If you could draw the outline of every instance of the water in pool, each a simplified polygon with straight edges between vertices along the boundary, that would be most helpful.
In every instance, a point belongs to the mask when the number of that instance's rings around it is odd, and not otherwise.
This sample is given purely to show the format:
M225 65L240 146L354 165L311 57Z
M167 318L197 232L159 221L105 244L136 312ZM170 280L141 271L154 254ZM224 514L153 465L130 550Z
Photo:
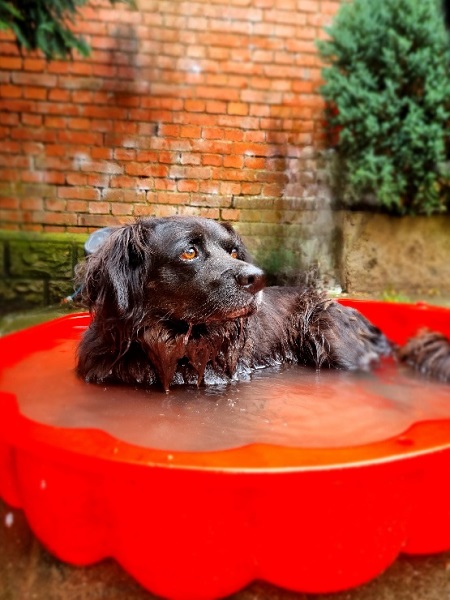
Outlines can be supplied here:
M74 372L75 341L64 339L51 349L34 352L1 374L0 389L16 393L21 413L35 421L61 427L98 428L121 440L145 447L176 451L204 451L228 449L256 442L295 447L329 447L350 446L382 440L402 433L414 423L425 420L450 418L450 386L427 380L387 360L372 373L320 370L294 366L284 366L257 371L250 380L220 387L198 388L174 387L167 395L158 389L144 390L121 386L88 384L78 379Z

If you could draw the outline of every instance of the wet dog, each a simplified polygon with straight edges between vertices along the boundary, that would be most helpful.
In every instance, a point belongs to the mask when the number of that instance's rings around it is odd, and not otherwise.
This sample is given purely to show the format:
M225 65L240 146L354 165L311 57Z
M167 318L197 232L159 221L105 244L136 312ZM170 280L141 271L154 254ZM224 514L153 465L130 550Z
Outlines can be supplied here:
M92 322L79 344L77 372L88 382L114 382L146 386L158 384L167 392L173 384L197 384L224 383L248 376L253 370L282 363L295 363L320 367L347 369L367 369L382 356L391 353L391 345L382 332L357 311L339 304L313 288L289 287L265 287L264 273L252 263L242 240L230 225L196 217L142 219L134 224L116 228L80 269L83 300L91 310Z

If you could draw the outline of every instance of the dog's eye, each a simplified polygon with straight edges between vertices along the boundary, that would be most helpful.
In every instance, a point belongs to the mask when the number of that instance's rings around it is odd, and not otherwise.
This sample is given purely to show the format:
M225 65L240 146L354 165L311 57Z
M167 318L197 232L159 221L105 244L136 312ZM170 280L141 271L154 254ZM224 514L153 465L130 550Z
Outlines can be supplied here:
M230 253L231 258L236 259L238 258L238 250L235 248L233 248Z
M179 256L184 260L192 260L198 256L198 253L196 249L192 247L191 247L187 249Z

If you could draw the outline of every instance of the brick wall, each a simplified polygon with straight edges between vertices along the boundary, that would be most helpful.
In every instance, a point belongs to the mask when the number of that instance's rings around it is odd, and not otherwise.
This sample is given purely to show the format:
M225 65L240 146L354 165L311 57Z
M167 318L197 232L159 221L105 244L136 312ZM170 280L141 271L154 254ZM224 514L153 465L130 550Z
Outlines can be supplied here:
M45 232L87 232L101 226L125 222L142 215L197 214L236 222L255 249L284 244L300 255L298 235L316 219L321 223L326 215L312 216L316 209L327 211L329 203L326 164L320 153L323 146L323 102L318 92L321 65L314 44L339 7L339 0L139 0L137 10L117 3L114 8L103 0L93 0L82 12L74 27L92 45L91 57L47 63L39 54L20 56L11 35L0 33L0 227ZM331 242L322 230L323 244L327 249Z

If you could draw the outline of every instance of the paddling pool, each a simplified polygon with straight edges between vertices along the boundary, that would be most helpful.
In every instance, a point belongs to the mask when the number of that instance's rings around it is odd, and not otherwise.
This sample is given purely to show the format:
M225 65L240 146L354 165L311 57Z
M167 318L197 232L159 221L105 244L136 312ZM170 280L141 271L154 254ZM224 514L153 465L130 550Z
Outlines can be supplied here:
M402 553L419 554L435 553L450 549L450 386L431 382L388 361L372 374L345 373L290 367L257 372L252 380L212 390L176 389L168 395L158 390L138 390L116 386L92 386L77 379L73 371L76 344L89 323L89 314L72 314L0 338L0 496L13 507L22 508L35 535L56 557L76 565L87 565L112 556L149 591L166 598L198 600L227 596L257 578L300 592L332 592L354 587L378 575ZM400 344L424 325L450 335L450 310L423 304L412 305L343 300L358 309Z

